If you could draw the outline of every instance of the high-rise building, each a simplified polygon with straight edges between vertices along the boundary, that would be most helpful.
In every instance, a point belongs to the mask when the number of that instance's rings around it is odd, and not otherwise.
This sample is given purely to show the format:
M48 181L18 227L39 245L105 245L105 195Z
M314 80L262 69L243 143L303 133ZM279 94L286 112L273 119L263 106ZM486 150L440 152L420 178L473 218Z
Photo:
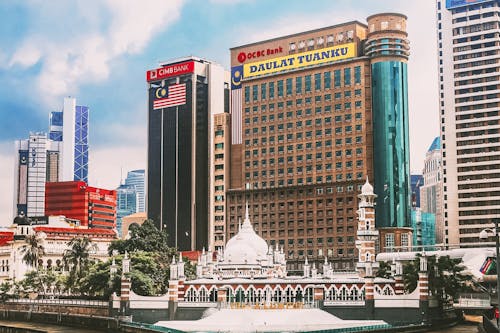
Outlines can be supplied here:
M124 184L130 186L134 186L137 196L137 207L136 212L145 212L145 169L139 169L137 170L133 170L128 172Z
M116 201L117 197L116 190L107 190L88 186L84 181L68 181L64 182L49 182L45 184L45 214L40 215L53 216L61 215L71 219L79 220L81 226L87 226L90 228L114 229L116 218Z
M15 217L22 212L30 217L43 216L44 212L45 192L45 182L82 180L87 181L88 175L88 108L83 106L75 106L75 98L64 98L63 112L50 112L49 129L49 136L45 133L30 133L29 139L16 141L15 172L14 176L15 184L14 207L13 212Z
M225 123L220 120L228 117L229 75L220 65L194 56L162 63L160 68L147 71L149 104L148 123L147 214L160 229L167 228L169 246L174 246L181 250L193 250L214 245L215 226L224 225L225 185L228 180L228 169L224 165L224 161L227 157L225 144L219 140L230 135Z
M367 178L374 179L377 202L377 227L386 227L386 233L396 242L411 242L407 100L406 95L406 62L409 52L406 28L406 16L398 14L381 14L368 17L368 25L356 21L231 48L231 114L232 122L230 187L227 192L227 238L237 234L245 202L249 201L251 218L258 233L272 244L285 248L289 270L300 271L305 258L322 262L325 256L334 261L334 268L354 268L355 254L357 194Z
M420 187L421 199L421 211L424 213L430 213L435 214L435 221L436 243L443 243L444 233L443 213L442 176L441 149L440 148L440 138L436 136L426 153L423 172L424 184Z
M420 193L420 189L424 184L424 179L422 174L411 174L410 177L411 199L412 204L412 208L420 208L421 202Z
M62 142L61 151L62 158L60 162L61 166L59 179L65 181L80 180L88 182L89 143L88 141L89 131L89 108L85 106L77 106L75 98L69 97L64 98L63 110L51 112L49 123L49 139L55 141Z
M30 133L29 138L25 140L19 140L15 142L15 149L16 153L14 175L14 207L13 211L15 216L22 214L31 217L44 215L45 207L45 185L46 181L57 181L60 170L60 142L52 141L48 139L46 133Z
M116 227L119 235L122 235L122 218L135 213L138 212L138 193L135 187L136 186L123 184L116 189L117 195L117 214Z
M479 241L478 235L482 229L493 226L493 221L500 213L498 202L500 181L497 173L500 148L499 108L500 104L500 51L499 24L500 1L496 0L437 0L438 74L440 95L439 102L443 176L444 220L444 243L449 244L458 244L465 246Z

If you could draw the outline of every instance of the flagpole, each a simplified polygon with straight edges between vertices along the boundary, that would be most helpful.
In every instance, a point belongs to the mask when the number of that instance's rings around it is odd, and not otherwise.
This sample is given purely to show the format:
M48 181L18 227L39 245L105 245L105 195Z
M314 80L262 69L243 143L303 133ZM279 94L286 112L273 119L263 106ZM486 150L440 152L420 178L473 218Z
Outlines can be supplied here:
M176 171L175 180L176 184L175 186L176 194L175 215L175 247L178 248L178 205L179 201L178 192L178 133L179 135L178 126L178 114L179 106L176 106L176 134L175 155L175 173Z
M161 111L161 155L160 176L160 227L160 231L164 230L163 229L163 191L164 183L163 185L164 165L164 136L163 132L164 122L164 108L162 108Z

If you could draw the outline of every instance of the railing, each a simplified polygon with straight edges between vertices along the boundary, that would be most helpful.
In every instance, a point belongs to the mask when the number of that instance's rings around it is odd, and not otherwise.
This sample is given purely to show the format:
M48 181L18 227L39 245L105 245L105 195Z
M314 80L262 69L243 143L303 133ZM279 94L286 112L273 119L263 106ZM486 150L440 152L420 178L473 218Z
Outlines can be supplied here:
M454 307L463 308L490 308L491 304L490 295L482 293L466 293L460 294L458 299L456 303L454 303Z
M106 301L93 300L73 299L59 299L53 298L55 299L33 299L35 300L27 299L13 299L6 302L7 303L25 304L34 305L55 305L76 306L83 306L104 307L108 307L109 303Z

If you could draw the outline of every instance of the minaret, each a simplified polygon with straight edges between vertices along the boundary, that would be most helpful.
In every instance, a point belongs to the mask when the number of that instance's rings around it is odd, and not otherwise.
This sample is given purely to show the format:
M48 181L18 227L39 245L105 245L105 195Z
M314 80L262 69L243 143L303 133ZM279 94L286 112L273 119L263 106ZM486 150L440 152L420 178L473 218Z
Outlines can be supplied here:
M358 250L358 260L357 267L359 272L362 277L374 274L379 266L378 262L376 262L375 244L379 237L379 233L375 226L375 213L374 202L377 196L373 193L373 188L369 182L367 177L366 182L363 186L361 192L358 196L360 200L357 213L358 215L358 225L356 246ZM371 269L367 269L368 265Z

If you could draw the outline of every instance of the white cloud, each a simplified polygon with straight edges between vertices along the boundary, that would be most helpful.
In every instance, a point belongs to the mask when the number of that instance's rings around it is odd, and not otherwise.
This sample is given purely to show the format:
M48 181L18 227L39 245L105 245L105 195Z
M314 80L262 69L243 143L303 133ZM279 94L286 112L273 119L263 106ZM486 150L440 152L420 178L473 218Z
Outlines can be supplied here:
M121 178L121 170L123 171L123 175L125 178L127 171L138 169L146 169L147 163L147 145L137 145L133 146L107 147L92 149L91 155L89 157L89 185L109 189L114 189L119 186Z
M39 61L41 57L41 53L39 49L32 44L34 43L28 43L23 45L18 49L16 51L11 58L9 66L19 65L23 67L30 67L34 65Z
M67 25L72 28L71 33L60 32L58 39L54 39L51 34L43 35L43 31L26 37L12 55L9 62L11 66L17 65L29 67L41 61L41 69L36 80L39 96L49 105L54 105L62 95L76 95L79 85L86 83L100 81L108 78L114 60L123 55L137 53L144 49L153 36L167 27L178 19L183 0L175 0L165 1L161 0L140 2L132 0L108 0L103 3L94 3L93 10L88 8L81 13L86 23L80 27L74 27L72 15L79 15L77 10L70 15L56 18L68 20ZM100 15L104 11L110 15ZM38 6L45 6L41 2ZM104 27L104 31L98 31Z

